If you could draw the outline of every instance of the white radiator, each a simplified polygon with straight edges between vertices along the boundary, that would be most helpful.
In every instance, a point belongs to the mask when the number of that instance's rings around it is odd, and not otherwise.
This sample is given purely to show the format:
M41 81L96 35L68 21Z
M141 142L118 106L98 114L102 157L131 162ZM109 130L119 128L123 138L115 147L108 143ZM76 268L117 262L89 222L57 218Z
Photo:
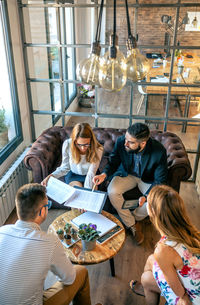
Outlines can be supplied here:
M8 170L2 177L0 180L0 226L4 224L6 220L9 216L15 206L15 197L16 193L20 186L25 185L23 184L29 183L28 175L28 171L25 167L23 163L23 160L26 154L26 152L31 148L27 148L13 164Z

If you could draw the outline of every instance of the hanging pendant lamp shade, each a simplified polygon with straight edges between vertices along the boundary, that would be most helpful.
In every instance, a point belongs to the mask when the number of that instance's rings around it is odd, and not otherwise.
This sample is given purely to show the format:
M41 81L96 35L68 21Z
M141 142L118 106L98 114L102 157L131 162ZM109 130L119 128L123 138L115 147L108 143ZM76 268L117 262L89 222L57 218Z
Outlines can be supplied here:
M136 38L132 35L131 30L130 23L127 0L125 0L126 8L127 25L128 29L127 50L126 66L127 72L127 79L132 80L130 81L136 82L141 80L145 78L150 69L150 65L148 60L147 59L144 55L142 55L137 47Z
M110 38L110 44L109 51L105 53L104 57L100 60L99 82L102 87L103 88L110 91L119 91L125 86L127 78L126 75L126 65L124 56L122 52L120 52L118 45L118 37L116 34L116 0L114 0L114 4L113 25L113 33Z
M125 86L126 82L126 67L125 58L123 54L119 49L118 42L118 37L116 34L114 45L112 43L114 38L112 33L110 37L110 45L109 49L101 59L100 62L99 80L101 87L107 90L112 91L119 91Z

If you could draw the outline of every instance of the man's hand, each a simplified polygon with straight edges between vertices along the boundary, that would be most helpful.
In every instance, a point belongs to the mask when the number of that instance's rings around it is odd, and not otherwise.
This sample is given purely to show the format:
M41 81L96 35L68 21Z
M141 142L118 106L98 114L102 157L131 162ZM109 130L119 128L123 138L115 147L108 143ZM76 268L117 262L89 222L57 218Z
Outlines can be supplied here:
M51 174L47 176L41 183L43 186L47 186L49 178L53 175Z
M141 208L146 201L146 197L145 196L141 196L139 199L139 205Z
M102 173L102 174L94 176L93 181L94 184L97 185L101 184L106 178L108 176L104 173Z

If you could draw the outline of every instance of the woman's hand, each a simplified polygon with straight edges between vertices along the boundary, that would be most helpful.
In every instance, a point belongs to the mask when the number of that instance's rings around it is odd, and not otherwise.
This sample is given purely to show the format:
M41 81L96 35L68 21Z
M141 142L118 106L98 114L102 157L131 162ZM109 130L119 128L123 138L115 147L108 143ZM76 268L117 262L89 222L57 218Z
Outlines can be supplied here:
M51 174L47 176L41 183L43 186L47 186L49 178L53 175Z
M189 298L189 297L186 292L185 292L184 296L181 298L179 300L177 304L178 305L192 305L192 303L190 299Z

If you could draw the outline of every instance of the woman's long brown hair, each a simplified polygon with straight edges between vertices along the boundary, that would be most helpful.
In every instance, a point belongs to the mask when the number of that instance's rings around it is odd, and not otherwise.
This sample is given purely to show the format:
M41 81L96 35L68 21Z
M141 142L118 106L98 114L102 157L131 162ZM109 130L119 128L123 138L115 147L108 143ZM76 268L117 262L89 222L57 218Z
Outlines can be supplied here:
M102 151L103 149L102 145L97 141L92 129L88 123L79 123L75 125L72 131L71 138L72 140L71 145L71 149L72 157L75 163L78 164L80 161L81 157L80 152L75 143L78 137L85 138L89 138L91 139L90 143L90 147L88 149L86 153L86 158L87 162L94 163L92 162L97 162L99 159L97 152L100 147L102 147Z
M163 233L168 239L176 242L185 245L190 252L194 254L200 254L200 233L197 229L191 222L187 213L184 203L182 199L177 192L170 187L165 185L158 185L153 187L148 196L148 207L151 221L155 226L158 231Z

